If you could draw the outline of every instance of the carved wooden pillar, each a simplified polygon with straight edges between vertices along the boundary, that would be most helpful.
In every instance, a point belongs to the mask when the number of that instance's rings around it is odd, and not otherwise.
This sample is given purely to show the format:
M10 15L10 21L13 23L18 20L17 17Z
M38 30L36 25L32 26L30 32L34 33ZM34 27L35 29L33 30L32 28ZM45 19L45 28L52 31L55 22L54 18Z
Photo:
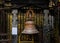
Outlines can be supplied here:
M43 32L43 38L44 42L42 43L50 43L50 26L48 22L48 18L49 10L45 9L44 12L44 21ZM47 38L47 36L48 36L48 37Z
M17 22L18 23L17 19L17 15L18 11L19 10L15 9L12 11L12 43L17 43L17 38L18 34L17 36L18 32L16 31L18 31L17 24L18 26Z

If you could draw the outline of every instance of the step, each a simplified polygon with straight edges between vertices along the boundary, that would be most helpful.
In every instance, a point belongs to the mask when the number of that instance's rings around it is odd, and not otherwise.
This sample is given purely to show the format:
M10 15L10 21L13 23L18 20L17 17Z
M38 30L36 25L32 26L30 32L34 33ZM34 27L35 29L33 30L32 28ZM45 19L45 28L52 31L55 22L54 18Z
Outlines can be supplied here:
M4 39L0 40L0 42L6 42L10 40L8 39Z

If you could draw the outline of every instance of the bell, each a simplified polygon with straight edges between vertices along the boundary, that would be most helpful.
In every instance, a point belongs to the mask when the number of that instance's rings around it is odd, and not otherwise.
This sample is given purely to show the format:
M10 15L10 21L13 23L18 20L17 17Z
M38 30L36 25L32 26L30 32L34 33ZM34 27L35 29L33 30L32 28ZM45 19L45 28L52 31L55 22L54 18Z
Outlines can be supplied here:
M39 33L35 27L34 22L29 20L25 22L25 29L21 32L24 34L34 34Z

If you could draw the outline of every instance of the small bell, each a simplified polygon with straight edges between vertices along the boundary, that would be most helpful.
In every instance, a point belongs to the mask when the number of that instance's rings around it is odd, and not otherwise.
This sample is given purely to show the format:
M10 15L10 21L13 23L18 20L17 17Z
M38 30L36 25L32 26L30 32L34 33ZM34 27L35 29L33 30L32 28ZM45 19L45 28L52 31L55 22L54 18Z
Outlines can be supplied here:
M34 34L39 33L35 27L34 22L29 20L25 22L25 28L22 33L25 34Z

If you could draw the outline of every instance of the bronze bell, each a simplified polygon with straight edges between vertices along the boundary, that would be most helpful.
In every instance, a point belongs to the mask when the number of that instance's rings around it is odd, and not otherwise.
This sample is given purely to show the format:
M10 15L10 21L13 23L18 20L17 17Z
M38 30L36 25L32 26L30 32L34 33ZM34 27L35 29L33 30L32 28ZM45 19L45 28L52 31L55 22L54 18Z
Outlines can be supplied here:
M25 22L25 29L21 32L24 34L34 34L39 33L35 27L34 22L29 20Z

